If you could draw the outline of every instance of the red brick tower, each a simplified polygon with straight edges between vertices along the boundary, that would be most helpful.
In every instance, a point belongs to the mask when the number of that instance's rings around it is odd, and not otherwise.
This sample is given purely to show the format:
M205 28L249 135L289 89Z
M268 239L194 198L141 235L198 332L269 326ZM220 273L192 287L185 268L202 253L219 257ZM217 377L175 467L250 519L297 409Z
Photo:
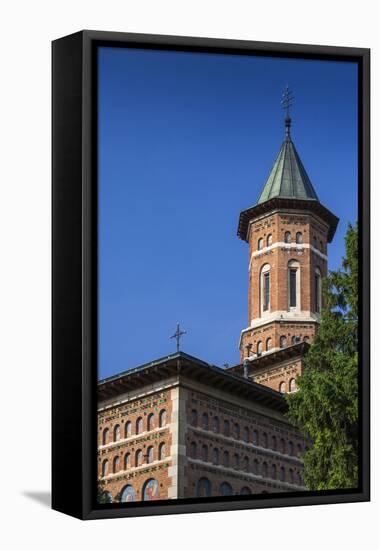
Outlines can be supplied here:
M248 326L242 330L240 341L241 362L247 357L256 358L305 341L311 341L318 327L322 302L321 289L322 279L327 273L327 244L332 241L339 219L321 204L296 150L290 134L291 118L285 118L286 136L256 205L240 213L238 236L249 244Z

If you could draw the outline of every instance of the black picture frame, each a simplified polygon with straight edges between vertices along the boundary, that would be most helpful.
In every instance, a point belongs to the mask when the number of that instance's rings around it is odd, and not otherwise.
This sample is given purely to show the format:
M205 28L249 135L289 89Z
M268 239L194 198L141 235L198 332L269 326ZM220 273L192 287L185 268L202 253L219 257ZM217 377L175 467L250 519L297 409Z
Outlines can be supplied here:
M367 501L370 497L370 225L370 49L355 48L154 35L108 32L85 30L54 41L52 45L52 93L53 97L52 146L52 208L53 214L52 289L52 509L83 519L88 519L246 509ZM97 71L95 50L101 45L278 57L346 61L358 62L359 100L358 140L359 146L358 179L359 190L360 304L359 345L360 359L360 461L361 483L357 490L308 492L304 494L264 495L254 499L247 497L224 497L220 500L208 499L195 500L185 499L147 503L100 505L96 503L96 483L97 291L97 210L96 116L97 94L96 85Z

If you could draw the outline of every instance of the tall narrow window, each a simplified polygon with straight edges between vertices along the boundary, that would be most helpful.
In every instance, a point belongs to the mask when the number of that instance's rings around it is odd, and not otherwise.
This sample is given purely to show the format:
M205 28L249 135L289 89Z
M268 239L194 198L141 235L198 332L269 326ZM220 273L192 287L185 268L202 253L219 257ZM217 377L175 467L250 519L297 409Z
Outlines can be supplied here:
M291 241L291 233L288 231L286 231L284 235L284 239L285 243L290 243Z
M272 345L272 340L271 338L267 338L266 343L266 351L269 351L271 349Z
M314 293L315 295L315 311L320 314L321 308L321 276L320 271L316 268L314 281L315 287Z
M159 460L163 460L165 458L166 454L166 446L164 442L163 442L159 445L158 452L158 458ZM194 457L192 458L196 458L197 451L196 446L196 445L195 443L195 448L192 450L194 451L192 456Z
M150 414L149 415L147 421L147 430L149 431L154 429L154 414L152 413Z
M284 335L280 337L280 348L283 348L287 346L287 340L286 335L285 337Z
M167 417L166 413L166 409L165 411L164 409L160 411L159 416L159 427L164 427L166 424Z
M257 356L261 356L262 354L262 343L260 340L257 344Z
M296 244L302 244L303 241L302 234L301 232L297 232L296 235Z
M154 449L153 446L149 446L147 450L146 457L147 463L149 463L153 462L153 453Z
M136 422L136 434L140 434L142 432L143 428L143 419L140 417L139 417Z
M289 292L290 298L290 304L289 302L290 307L296 307L296 289L297 269L295 268L290 268L289 273L289 278L290 294Z
M280 393L285 393L285 383L286 382L282 381L279 386L279 389Z
M106 445L109 441L109 429L107 428L105 428L103 432L103 436L102 441L103 445Z
M300 265L298 261L294 260L290 260L288 264L288 305L290 309L300 309Z
M118 441L120 439L121 433L120 429L120 425L117 424L114 429L114 441Z
M267 246L271 246L272 244L272 234L269 234L267 237Z
M264 293L263 310L266 311L269 309L270 295L270 276L269 271L268 273L264 273Z
M262 267L261 272L260 290L261 298L261 309L262 313L270 310L270 265L266 264Z
M262 238L258 239L257 247L259 251L260 250L263 248L263 238Z

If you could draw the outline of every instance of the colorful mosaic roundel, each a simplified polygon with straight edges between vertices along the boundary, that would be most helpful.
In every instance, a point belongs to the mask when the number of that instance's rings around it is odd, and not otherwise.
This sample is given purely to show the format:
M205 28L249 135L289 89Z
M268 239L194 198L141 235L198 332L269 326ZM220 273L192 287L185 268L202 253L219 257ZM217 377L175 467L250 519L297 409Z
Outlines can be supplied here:
M126 485L122 491L120 501L123 502L128 502L135 501L136 499L136 493L134 489L131 485Z
M157 480L153 479L149 479L145 484L144 486L143 493L143 500L147 501L148 500L153 500L158 498L158 484Z

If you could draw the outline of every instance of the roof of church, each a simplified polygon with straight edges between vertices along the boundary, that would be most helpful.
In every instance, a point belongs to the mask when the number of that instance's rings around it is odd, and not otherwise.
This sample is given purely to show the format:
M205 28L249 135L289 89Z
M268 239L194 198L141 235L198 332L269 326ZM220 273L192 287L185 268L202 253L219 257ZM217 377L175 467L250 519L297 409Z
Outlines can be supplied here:
M120 374L98 381L98 400L106 400L113 399L117 401L118 396L140 387L147 386L151 387L152 383L175 376L186 379L193 379L197 382L202 382L215 388L225 389L230 393L255 400L265 406L283 412L288 408L281 393L246 378L205 362L184 352L180 352L152 361L136 368L125 371Z
M257 204L261 203L276 197L318 201L318 197L293 143L289 134L283 142L273 166L259 198Z
M243 240L248 241L248 234L250 221L272 210L283 208L312 211L328 225L328 243L333 239L339 220L336 216L321 204L292 140L290 134L291 120L288 116L285 120L286 135L266 182L256 204L240 213L237 235Z

